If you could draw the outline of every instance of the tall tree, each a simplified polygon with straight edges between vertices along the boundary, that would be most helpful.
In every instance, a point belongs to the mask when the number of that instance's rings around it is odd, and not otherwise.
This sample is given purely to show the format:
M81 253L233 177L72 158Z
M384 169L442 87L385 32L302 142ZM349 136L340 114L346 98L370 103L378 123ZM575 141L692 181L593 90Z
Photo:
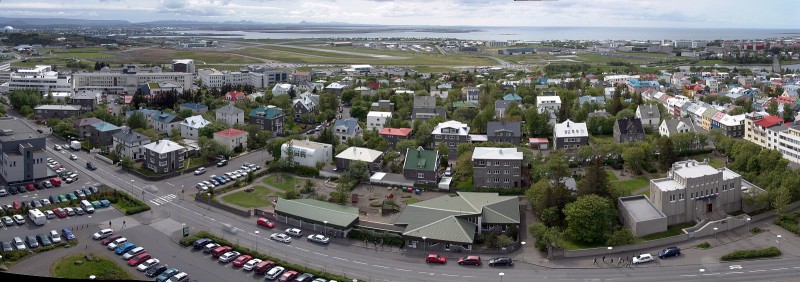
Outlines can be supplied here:
M144 114L138 111L134 111L128 119L127 121L127 125L132 129L147 128L147 119Z
M672 143L671 138L667 137L668 138L662 138L662 141L659 147L659 164L662 171L668 171L672 165L677 159L677 155L675 151Z
M616 217L615 205L609 199L595 195L588 195L579 198L574 202L566 205L564 212L567 224L566 233L569 237L587 243L598 243L607 241L606 235L614 228Z
M610 184L606 170L602 167L602 162L600 158L594 158L590 166L586 169L586 173L578 185L577 193L579 197L592 194L604 197L611 197Z
M788 185L783 184L775 193L775 196L771 206L776 209L776 214L779 219L783 217L787 206L791 203L792 199L791 191Z

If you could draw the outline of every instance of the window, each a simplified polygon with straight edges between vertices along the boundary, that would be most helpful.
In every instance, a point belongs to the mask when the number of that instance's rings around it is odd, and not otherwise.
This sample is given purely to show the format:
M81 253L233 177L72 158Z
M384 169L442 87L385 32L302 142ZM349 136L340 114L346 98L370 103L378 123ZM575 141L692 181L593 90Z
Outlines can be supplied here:
M673 194L669 196L670 202L674 202L675 200L675 195Z
M419 179L423 179L425 177L424 174L425 173L418 173L418 177Z
M680 200L684 200L684 195L685 194L681 193L679 195L678 193L679 199Z
M505 161L504 164L504 166L509 166L509 162L507 161Z
M478 163L478 165L485 165L485 161L483 160L479 160Z

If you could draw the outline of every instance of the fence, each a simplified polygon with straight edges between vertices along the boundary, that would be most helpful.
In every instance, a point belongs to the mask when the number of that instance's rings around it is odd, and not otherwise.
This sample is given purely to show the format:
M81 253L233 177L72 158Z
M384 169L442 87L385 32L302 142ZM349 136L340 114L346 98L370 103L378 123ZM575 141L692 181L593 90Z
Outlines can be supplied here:
M570 258L574 257L597 256L617 253L622 252L629 252L644 249L648 249L666 245L673 245L688 240L690 236L687 234L682 234L680 235L649 241L642 243L612 247L609 251L607 247L575 250L565 250L563 253L563 257ZM561 258L559 252L554 251L553 255L557 258Z
M114 161L102 155L98 154L94 154L95 158L105 162L109 164L115 164Z
M337 237L346 237L346 235L349 230L342 230L328 225L309 222L285 216L279 215L275 213L258 209L254 209L253 211L255 215L268 218L273 220L277 222L281 222L291 226L295 226L299 228L310 230L315 232L336 238Z

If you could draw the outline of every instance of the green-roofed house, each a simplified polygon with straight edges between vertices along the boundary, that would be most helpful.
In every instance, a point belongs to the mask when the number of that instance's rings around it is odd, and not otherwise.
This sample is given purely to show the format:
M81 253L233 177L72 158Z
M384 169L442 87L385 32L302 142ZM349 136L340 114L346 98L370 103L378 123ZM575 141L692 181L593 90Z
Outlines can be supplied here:
M438 151L434 150L426 150L421 147L415 149L411 148L407 148L407 150L403 167L403 174L406 179L413 180L418 184L434 184L438 183L439 177L438 171L439 157Z
M510 94L506 94L503 98L503 100L510 101L516 101L521 103L523 99L522 98L522 97L517 94L513 93L508 93Z
M459 108L477 108L479 104L478 101L457 101L452 103L452 108L458 109Z
M270 105L267 106L261 106L252 110L248 115L250 123L256 124L260 127L265 130L274 132L275 135L283 135L285 113L280 108Z
M113 143L113 135L120 131L122 129L113 124L104 121L93 124L87 128L88 140L92 145L97 146L110 147Z
M509 226L515 226L519 229L520 219L519 200L517 196L501 196L497 193L457 192L458 196L448 195L409 205L403 211L394 224L405 228L402 234L407 246L411 248L424 249L429 251L442 250L471 250L475 237L479 234L494 232L499 233L507 232Z
M343 236L358 223L359 216L357 207L337 204L313 199L297 199L291 200L283 199L279 199L275 208L275 214L285 218L277 218L278 221L302 228L314 230L320 230L325 227L327 232L335 232L339 235Z

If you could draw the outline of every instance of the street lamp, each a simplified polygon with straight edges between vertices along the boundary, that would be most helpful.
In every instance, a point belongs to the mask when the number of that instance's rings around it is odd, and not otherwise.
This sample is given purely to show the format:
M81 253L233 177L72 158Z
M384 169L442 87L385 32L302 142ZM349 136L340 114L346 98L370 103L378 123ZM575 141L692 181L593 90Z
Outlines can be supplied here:
M503 278L504 275L506 275L502 272L499 273L500 281L502 282Z
M703 274L704 276L705 269L701 269L703 268L699 269L700 273L701 281L704 279Z
M717 239L717 232L718 228L716 227L714 227L713 230L714 230L715 240Z
M323 235L327 235L328 234L327 229L327 225L328 221L327 220L323 221L324 224Z
M423 246L425 252L426 250L426 241L427 237L426 236L422 236L423 242Z
M780 246L782 235L778 234L780 235L777 235L777 239L776 241L778 244L778 249L780 249Z
M212 193L207 193L208 199L208 210L210 210L211 194Z
M524 247L526 243L525 241L522 241L521 244L522 259L524 262Z
M259 235L260 231L256 230L257 231L254 231L256 237L255 241L256 245L256 252L258 252L258 243Z
M134 179L131 179L131 183L132 187L136 187L135 186L134 183ZM134 188L131 188L130 192L132 193L133 189Z
M609 246L608 248L607 246L607 256L610 257L610 254L613 248L614 247Z
M750 226L751 218L749 217L746 218L747 223L747 227L748 231L750 230Z

